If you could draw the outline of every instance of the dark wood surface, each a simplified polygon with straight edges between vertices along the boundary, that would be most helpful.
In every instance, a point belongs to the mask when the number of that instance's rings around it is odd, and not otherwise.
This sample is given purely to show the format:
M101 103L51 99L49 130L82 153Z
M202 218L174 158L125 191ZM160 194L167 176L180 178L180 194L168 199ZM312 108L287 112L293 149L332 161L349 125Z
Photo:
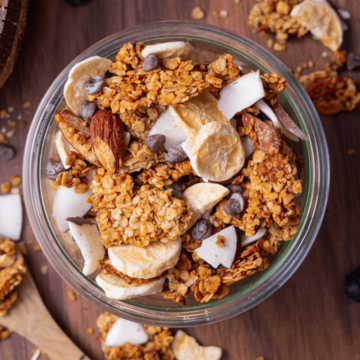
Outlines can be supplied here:
M340 359L360 359L360 305L347 300L342 291L343 278L352 270L360 266L360 192L359 187L360 159L360 107L354 111L322 118L329 146L331 161L331 189L327 211L320 233L309 255L294 275L284 286L268 299L255 308L235 318L219 323L187 330L202 344L220 346L225 352L223 359L242 360L254 360L260 356L265 356L267 360ZM163 20L191 20L190 11L198 4L206 11L206 17L202 21L222 26L238 32L266 46L267 37L252 33L247 24L247 16L256 0L241 0L239 5L232 0L95 0L84 6L74 7L62 0L31 0L30 5L29 21L23 46L13 73L0 92L0 110L11 106L15 108L12 118L21 113L28 127L18 133L9 141L17 150L17 157L8 163L0 163L0 183L7 181L8 177L22 172L22 154L29 124L39 102L52 81L71 60L92 44L115 32L142 23ZM22 239L26 242L34 239L34 244L28 246L27 262L45 303L53 317L76 344L92 359L102 359L95 322L101 310L80 296L75 302L68 299L66 293L71 289L49 265L48 275L42 275L39 267L48 263L43 253L32 250L35 242L28 220L25 219ZM302 62L313 60L317 69L322 69L328 58L321 56L324 51L331 56L331 52L308 35L301 40L295 39L289 40L287 52L274 52L287 66L293 69ZM360 19L357 15L360 9L360 2L353 0L333 0L334 4L351 12L350 29L345 35L345 45L348 50L360 53ZM34 346L14 333L10 339L0 342L0 360L30 360ZM222 9L229 10L229 18L218 19L211 13ZM21 109L24 101L31 101L31 107L27 110ZM359 82L360 72L351 72L352 76ZM84 331L91 326L96 332L91 335ZM0 128L7 127L6 120L0 120ZM355 149L355 154L351 156L346 152L350 149Z

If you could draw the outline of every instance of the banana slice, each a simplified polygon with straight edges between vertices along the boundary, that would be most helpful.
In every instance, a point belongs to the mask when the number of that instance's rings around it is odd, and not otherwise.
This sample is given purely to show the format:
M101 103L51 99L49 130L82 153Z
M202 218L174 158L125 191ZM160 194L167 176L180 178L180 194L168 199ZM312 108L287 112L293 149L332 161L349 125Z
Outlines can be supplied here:
M65 138L60 130L56 133L55 138L55 142L56 148L60 157L60 159L65 169L68 169L72 166L66 165L66 159L71 150L72 151L77 152Z
M185 107L178 105L170 105L169 108L170 113L178 127L184 132L191 141L195 141L196 137L203 126L210 122L216 121L228 124L229 122L223 114L218 108L216 97L206 90L203 90L199 95L191 99Z
M81 107L81 103L89 98L85 90L85 83L87 79L92 77L96 75L104 76L105 72L111 67L112 61L108 59L97 56L93 56L77 64L70 70L67 82L65 83L64 90L64 96L67 104L70 108L76 115L80 115Z
M305 1L293 7L290 16L296 19L298 23L304 26L326 46L333 51L338 50L343 40L343 29L339 17L329 4L317 1Z
M145 283L141 283L136 282L129 284L124 280L118 276L114 275L100 273L96 278L96 283L104 290L107 297L113 299L124 300L139 296L142 296L156 294L162 291L164 283L166 279L165 277L162 277L154 279Z
M198 176L205 178L212 181L221 182L229 179L239 172L245 163L245 152L240 139L239 135L231 125L218 122L212 122L202 127L192 146L190 162Z
M181 238L179 238L166 244L159 241L153 242L149 245L145 247L138 247L127 244L111 247L108 250L108 254L112 265L119 271L131 277L146 279L154 278L162 274L166 270L175 266L179 259L181 250Z
M184 198L185 204L190 206L193 211L197 211L203 214L208 210L212 208L223 198L230 192L228 188L218 184L208 183L199 183L192 186L185 190L183 194Z
M141 53L144 58L150 54L156 54L159 59L171 58L180 57L183 61L190 60L192 56L194 48L189 43L181 42L167 42L169 43L164 43L146 46Z

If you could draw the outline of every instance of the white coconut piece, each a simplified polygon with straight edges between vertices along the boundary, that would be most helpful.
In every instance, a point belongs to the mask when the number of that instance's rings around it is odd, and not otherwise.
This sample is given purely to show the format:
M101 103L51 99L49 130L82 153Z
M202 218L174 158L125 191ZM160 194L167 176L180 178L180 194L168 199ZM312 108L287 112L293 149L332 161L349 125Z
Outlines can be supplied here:
M96 278L96 283L104 290L107 297L113 299L124 300L135 297L156 294L161 292L166 278L162 277L153 279L145 283L141 283L134 282L129 284L124 280L118 276L114 275L100 273Z
M213 209L213 207L211 207L211 208L205 211L201 216L202 219L208 220Z
M96 75L104 76L105 72L110 68L112 64L112 60L111 60L97 56L93 56L82 61L78 63L70 70L69 74L68 79L64 86L64 96L67 104L70 108L76 115L80 115L81 111L81 103L89 98L85 90L85 84L88 79Z
M264 236L267 230L266 228L260 228L254 236L249 236L243 235L241 238L241 246L243 247L248 245L258 240Z
M55 145L59 155L61 161L65 169L68 169L72 166L66 165L66 161L68 154L72 151L77 152L65 138L60 130L56 133L55 138Z
M152 127L149 132L148 136L150 136L158 134L166 136L165 147L167 151L177 143L177 142L184 141L188 138L183 131L177 126L170 113L168 108L158 119Z
M99 265L99 260L103 259L105 255L105 251L103 245L99 241L100 234L97 225L90 221L86 220L82 218L67 218L67 222L73 238L78 246L82 254L84 261L84 266L83 271L84 275L89 275L98 269Z
M193 147L193 142L188 138L183 142L182 141L181 145L184 151L190 160L192 145Z
M201 247L195 250L196 254L202 259L209 263L212 267L217 268L221 264L226 267L230 268L234 260L237 247L237 236L236 231L234 226L230 226L202 241ZM222 236L226 239L224 248L217 247L219 246L215 243L218 241L218 236Z
M236 113L245 109L264 97L265 93L262 81L259 72L252 72L254 73L249 73L241 77L235 81L225 86L220 92L220 98L218 102L218 108L225 116L229 121Z
M6 195L0 196L0 235L6 238L10 238L11 240L16 241L20 239L22 228L23 218L23 214L21 198L20 194L10 194Z
M142 56L145 57L151 54L156 54L159 59L171 58L180 57L183 61L190 60L192 56L194 50L191 44L179 41L177 42L170 42L151 45L146 46L142 51Z
M149 337L144 328L143 325L134 322L119 318L113 325L107 334L105 340L105 346L110 347L117 346L119 347L123 345L127 342L134 346L143 344L148 341Z
M252 154L253 152L253 143L250 138L249 136L246 136L245 140L243 141L242 142L243 147L245 152L245 156L246 158Z
M339 9L337 10L340 15L342 19L347 20L351 19L351 14L348 10L344 9Z
M129 132L124 132L125 144L126 149L128 146L129 146L131 138L131 136Z
M87 192L82 194L78 194L74 192L74 188L67 188L61 185L56 192L54 201L53 206L53 214L52 214L56 221L59 229L62 232L66 232L69 230L69 226L65 218L72 217L83 217L92 208L92 204L86 202L87 199L92 193L90 186Z
M212 346L200 346L197 342L193 337L189 336L184 332L182 330L178 330L174 338L172 345L172 349L176 359L179 360L220 360L222 353L222 349L218 347Z
M213 207L230 192L229 189L219 184L209 183L198 183L186 189L183 194L185 204L190 206L193 211L199 211L201 215Z
M109 247L108 253L111 264L119 271L131 277L146 279L154 278L161 275L166 270L175 266L178 261L180 256L182 239L178 237L178 239L164 243L159 241L155 241L144 247L140 247L129 244L124 244L117 246Z
M265 101L261 100L260 100L256 102L256 104L259 110L265 114L273 123L275 127L280 129L283 134L288 138L296 142L299 142L299 138L294 134L287 129L285 127L280 121L277 117L273 110L271 108Z

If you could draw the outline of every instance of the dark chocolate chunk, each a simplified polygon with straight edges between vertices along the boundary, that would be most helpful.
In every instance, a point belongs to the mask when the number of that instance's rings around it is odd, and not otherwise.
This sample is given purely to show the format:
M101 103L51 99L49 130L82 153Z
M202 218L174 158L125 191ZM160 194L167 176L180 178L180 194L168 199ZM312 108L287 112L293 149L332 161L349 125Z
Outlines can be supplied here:
M0 160L4 161L8 161L12 159L14 157L15 153L14 149L10 146L9 145L1 144L0 147Z
M172 147L171 147L166 155L165 159L167 162L174 163L178 163L184 161L187 157L187 156L181 145L182 141L179 142L178 142Z
M156 55L157 54L148 54L144 59L143 66L143 70L146 71L150 71L161 65L160 61Z
M96 111L97 107L95 103L87 100L84 100L81 104L81 115L84 120L89 121L90 121L92 117Z
M107 70L105 74L104 73L104 78L107 79L115 76L119 76L117 74L113 73L108 70Z
M166 136L164 135L156 134L154 135L148 136L145 141L145 145L149 147L151 150L156 152L157 151L161 149L164 145L166 140Z
M66 171L61 161L57 161L51 158L50 158L47 165L46 166L44 172L47 178L53 181L55 181L58 175L62 172Z
M211 236L212 232L212 226L210 222L208 220L204 219L199 219L191 229L190 234L194 240L201 241Z
M85 90L88 95L95 95L101 91L104 85L104 79L103 77L99 75L95 75L95 76L86 80L85 85Z
M238 215L243 211L245 203L243 196L239 193L234 193L226 203L224 207L224 210L228 216L234 217Z
M73 223L79 226L88 225L96 225L95 223L81 217L70 217L65 220Z
M231 195L236 192L243 194L241 193L243 193L243 189L241 185L237 184L230 184L226 186L230 191L230 193L225 197L228 199L230 199Z
M360 268L357 269L348 274L343 285L343 290L346 296L351 300L355 302L359 302L360 304Z
M164 188L165 190L170 189L172 189L172 196L175 198L182 200L183 198L182 188L181 187L179 183L175 182L169 185L165 185Z

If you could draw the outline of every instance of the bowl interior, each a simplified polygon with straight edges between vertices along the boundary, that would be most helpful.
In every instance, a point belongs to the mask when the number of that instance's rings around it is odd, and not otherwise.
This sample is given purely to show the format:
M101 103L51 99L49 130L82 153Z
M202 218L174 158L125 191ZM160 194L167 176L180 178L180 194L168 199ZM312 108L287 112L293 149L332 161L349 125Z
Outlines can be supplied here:
M297 81L289 72L287 68L268 52L256 44L238 35L220 28L200 25L190 31L189 27L164 27L159 26L140 30L117 34L95 45L80 56L61 73L49 90L40 106L32 127L33 138L28 140L27 148L31 153L26 169L31 175L25 191L26 202L31 222L39 242L49 260L63 278L79 292L93 302L116 315L145 323L152 323L174 326L178 325L187 326L215 321L229 317L248 309L264 299L281 286L300 264L311 246L320 225L327 198L328 182L321 179L328 170L328 164L326 143L320 122L309 99ZM83 261L80 251L69 233L60 232L52 215L52 206L55 192L43 172L49 157L53 157L55 153L54 137L58 129L53 118L55 111L66 108L62 93L69 69L77 62L92 55L98 55L114 59L121 46L129 40L148 44L171 41L185 41L191 43L195 49L194 62L211 62L224 53L231 53L238 64L248 69L261 69L264 74L276 72L286 77L289 83L288 89L281 94L280 101L299 126L308 136L311 141L294 144L295 151L302 156L304 166L301 175L303 182L303 193L297 200L303 210L302 220L294 240L282 243L276 255L269 258L271 264L267 270L248 277L230 286L230 294L219 300L213 300L208 303L199 303L191 296L187 298L187 307L182 306L171 300L166 300L160 295L149 296L123 301L108 299L94 280L96 274L86 278L82 273Z

